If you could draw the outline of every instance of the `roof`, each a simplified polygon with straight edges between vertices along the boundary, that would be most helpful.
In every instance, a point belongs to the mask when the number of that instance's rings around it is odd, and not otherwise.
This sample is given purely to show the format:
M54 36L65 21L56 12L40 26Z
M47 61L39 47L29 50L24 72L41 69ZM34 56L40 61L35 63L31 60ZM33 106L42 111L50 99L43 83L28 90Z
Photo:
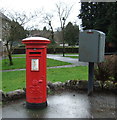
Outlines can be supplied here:
M4 19L5 20L10 21L10 19L4 15L4 14L0 12L0 18Z

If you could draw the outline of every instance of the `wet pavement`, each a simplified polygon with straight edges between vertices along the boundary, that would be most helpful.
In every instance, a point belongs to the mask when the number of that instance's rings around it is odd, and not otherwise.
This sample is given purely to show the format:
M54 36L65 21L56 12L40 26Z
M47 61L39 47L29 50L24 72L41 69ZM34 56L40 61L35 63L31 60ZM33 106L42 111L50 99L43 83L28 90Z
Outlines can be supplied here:
M3 115L2 113L3 118L116 118L116 111L115 100L117 97L117 95L115 99L115 95L111 93L95 93L92 97L86 96L88 95L84 92L79 92L68 91L64 91L64 92L52 95L49 95L47 100L48 102L48 107L44 109L39 110L39 109L34 110L28 109L25 106L25 99L22 99L10 102L4 105L3 106Z
M82 66L80 65L85 66L88 64L85 62L80 62L78 58L77 59L73 58L66 57L62 57L62 55L59 55L47 54L47 58L49 58L61 61L70 63L74 64L78 66ZM70 55L69 54L69 56L70 56ZM71 56L72 56L72 55L71 54ZM74 55L73 54L73 56L74 56ZM77 56L78 56L78 55L77 54Z
M1 71L0 69L0 72L4 72L17 71L23 71L27 69L11 69L9 70L3 70Z
M2 105L0 103L0 120L2 117Z
M63 68L70 67L74 67L78 65L62 65L64 66L59 66L47 67L47 69L56 68ZM27 69L11 69L9 70L2 70L2 72L17 71L23 71ZM0 72L1 72L1 71L0 70Z

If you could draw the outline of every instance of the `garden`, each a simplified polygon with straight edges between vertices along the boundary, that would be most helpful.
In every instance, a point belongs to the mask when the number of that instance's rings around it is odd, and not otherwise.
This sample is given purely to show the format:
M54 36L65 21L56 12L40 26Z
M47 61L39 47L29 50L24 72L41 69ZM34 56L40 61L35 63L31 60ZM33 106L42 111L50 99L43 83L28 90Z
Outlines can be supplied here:
M64 62L48 58L47 61L47 81L50 82L54 83L56 82L60 82L64 83L69 80L77 81L81 80L86 81L88 80L88 66L78 66L74 67L58 68L48 68L50 67L67 65L71 65L71 63ZM8 59L3 59L2 62L3 65L2 70L24 69L24 70L18 71L11 71L3 72L2 75L2 87L4 92L7 92L19 89L24 89L25 87L26 76L25 76L25 55L23 54L21 55L13 55L13 60L14 64L13 66L9 66L8 63ZM101 90L107 89L105 90L113 89L115 90L117 86L117 56L115 55L108 55L106 56L105 57L105 61L101 63L95 64L95 71L94 69L95 77L95 83L98 83L98 87L99 85ZM68 55L66 57L78 58L79 57L73 54L75 56L71 56L71 54L66 54Z
M49 81L53 83L56 82L63 82L63 83L67 81L68 80L88 80L88 69L87 71L88 67L86 66L77 66L75 67L59 68L55 68L47 69L47 81ZM2 87L4 92L7 92L19 89L21 89L25 88L25 80L26 82L25 70L21 71L11 71L3 72L2 75ZM2 62L3 67L1 68L4 70L11 70L15 69L13 70L20 69L25 69L26 65L25 67L25 55L21 54L23 55L13 55L13 61L14 65L10 66L9 67L8 60L9 59L3 59ZM48 57L47 62L47 67L61 66L66 65L71 65L71 63L64 62L56 60L50 59Z

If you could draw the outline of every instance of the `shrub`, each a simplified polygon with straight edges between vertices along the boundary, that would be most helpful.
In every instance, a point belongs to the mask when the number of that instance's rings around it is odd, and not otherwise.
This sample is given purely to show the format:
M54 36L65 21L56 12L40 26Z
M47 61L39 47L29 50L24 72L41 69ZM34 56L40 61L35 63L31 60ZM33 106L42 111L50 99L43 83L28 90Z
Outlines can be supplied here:
M115 84L117 83L117 55L112 55L108 56L105 56L105 61L104 62L95 64L94 74L95 76L95 80L96 80L100 81L102 89L103 89L106 81L113 81L114 85Z
M114 55L112 58L113 63L112 70L114 72L112 72L114 80L114 84L116 84L117 82L117 55Z

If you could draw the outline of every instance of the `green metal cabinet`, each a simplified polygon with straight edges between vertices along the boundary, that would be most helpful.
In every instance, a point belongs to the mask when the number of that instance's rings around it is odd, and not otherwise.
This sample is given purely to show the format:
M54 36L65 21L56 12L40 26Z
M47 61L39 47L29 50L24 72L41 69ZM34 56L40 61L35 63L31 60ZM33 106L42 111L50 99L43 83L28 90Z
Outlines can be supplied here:
M102 31L92 30L83 30L85 31L81 31L79 34L79 61L90 62L102 62L104 60L105 44L105 33L101 32Z

